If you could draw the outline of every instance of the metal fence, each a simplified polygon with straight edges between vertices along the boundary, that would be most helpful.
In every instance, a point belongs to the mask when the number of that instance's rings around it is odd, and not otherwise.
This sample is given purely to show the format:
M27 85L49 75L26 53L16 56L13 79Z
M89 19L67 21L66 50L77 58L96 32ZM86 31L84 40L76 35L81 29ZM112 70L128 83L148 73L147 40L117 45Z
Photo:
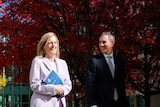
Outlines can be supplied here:
M0 100L0 107L29 107L29 106L31 91L28 85L19 84L15 84L13 85L8 85L4 88L3 89L2 91L1 89Z
M29 85L19 84L10 85L8 84L5 88L4 87L2 91L1 89L0 98L0 107L29 107L30 101L30 97L32 93L29 87ZM130 103L130 107L145 107L144 104L145 102L143 96L141 95L130 94L129 96L128 94L128 99ZM79 107L87 107L87 104L85 100L81 100L79 103ZM71 101L67 99L67 107L74 107L74 101Z

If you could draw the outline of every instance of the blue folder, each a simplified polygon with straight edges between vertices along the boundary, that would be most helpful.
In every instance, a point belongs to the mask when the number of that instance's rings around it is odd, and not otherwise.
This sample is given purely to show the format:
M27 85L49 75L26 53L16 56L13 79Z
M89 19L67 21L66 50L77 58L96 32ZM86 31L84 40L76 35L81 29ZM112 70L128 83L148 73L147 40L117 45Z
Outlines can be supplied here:
M45 80L43 82L46 84L50 84L59 85L57 84L62 85L63 84L61 79L60 78L54 71L55 70L52 70Z

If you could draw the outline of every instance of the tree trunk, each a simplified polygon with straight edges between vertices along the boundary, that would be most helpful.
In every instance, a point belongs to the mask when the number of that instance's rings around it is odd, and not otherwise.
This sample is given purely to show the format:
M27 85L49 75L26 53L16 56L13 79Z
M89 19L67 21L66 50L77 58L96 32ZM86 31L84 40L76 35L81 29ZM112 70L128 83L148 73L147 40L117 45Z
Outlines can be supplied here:
M148 61L147 57L147 53L148 52L144 51L144 56L145 60L144 69L145 83L144 95L145 103L145 107L150 107L150 93L149 80L150 74L149 74L151 67L150 68L150 63ZM146 46L144 46L145 48L146 50Z

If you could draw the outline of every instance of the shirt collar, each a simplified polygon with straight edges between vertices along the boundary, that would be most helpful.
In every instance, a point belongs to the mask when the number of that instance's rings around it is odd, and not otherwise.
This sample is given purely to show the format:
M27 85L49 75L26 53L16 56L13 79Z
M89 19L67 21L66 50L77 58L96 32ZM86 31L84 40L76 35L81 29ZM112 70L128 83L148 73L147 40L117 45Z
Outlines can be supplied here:
M107 58L108 56L112 56L110 57L113 58L113 51L112 53L108 55L103 53L104 57Z

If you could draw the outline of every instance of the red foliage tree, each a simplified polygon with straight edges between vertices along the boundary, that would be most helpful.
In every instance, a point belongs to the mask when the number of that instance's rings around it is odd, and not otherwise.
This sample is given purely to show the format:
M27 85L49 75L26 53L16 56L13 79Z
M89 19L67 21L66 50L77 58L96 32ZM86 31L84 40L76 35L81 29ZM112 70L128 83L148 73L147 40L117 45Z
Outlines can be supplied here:
M2 13L0 21L1 25L0 29L0 33L1 37L4 37L8 40L2 43L1 42L0 53L1 63L0 67L14 65L16 69L10 71L8 66L7 70L13 78L14 76L14 82L19 82L28 83L28 78L23 78L28 75L31 61L34 56L35 56L37 43L41 36L46 32L51 31L55 32L60 39L61 51L61 57L67 61L69 66L71 76L73 83L73 89L71 94L74 98L76 104L85 96L84 92L85 88L85 76L87 60L94 50L97 45L98 37L102 31L112 31L117 38L117 42L115 47L115 51L125 59L127 67L128 79L129 81L136 90L138 90L146 96L146 107L149 107L149 99L152 94L159 91L159 56L159 47L158 43L160 39L159 36L159 27L160 29L159 18L160 4L158 0L146 0L148 1L134 0L131 1L127 0L84 0L62 0L24 0L18 1L7 0L7 3L3 0L3 4L0 4L1 6L3 5ZM16 71L21 67L19 75L18 76Z
M85 75L86 63L88 58L91 54L91 50L93 46L97 44L97 38L96 36L100 34L102 30L106 29L106 26L101 25L97 22L99 22L100 15L105 5L105 2L92 2L89 4L89 1L62 1L64 2L50 0L46 1L42 0L33 1L29 0L23 0L18 2L10 0L6 2L5 13L1 19L2 20L1 25L1 34L4 35L3 37L9 36L7 43L2 43L1 53L5 50L5 53L1 54L1 59L2 66L6 66L8 72L12 77L14 81L13 82L17 82L28 83L28 76L31 60L35 56L37 43L41 36L46 32L51 31L55 32L60 39L61 51L61 57L65 59L68 63L71 75L71 79L73 80L73 90L71 96L73 96L75 101L75 106L78 105L79 101L84 98L85 94L84 92L85 90L84 83L85 85ZM10 71L10 65L13 65L16 69ZM21 68L19 72L17 76L17 69ZM92 11L90 11L89 5L92 7ZM98 13L97 14L95 19L94 12ZM7 62L3 61L7 59Z
M121 45L117 47L122 51L118 52L123 56L126 61L127 74L128 78L127 80L131 83L133 87L141 93L144 94L145 102L145 107L150 107L150 96L155 94L159 94L160 90L159 81L160 83L160 64L159 66L160 59L160 55L159 57L160 52L159 50L160 48L159 43L160 39L159 35L160 35L159 29L160 31L159 17L160 19L160 8L159 10L160 2L157 0L153 0L141 1L138 0L134 1L126 1L120 5L117 1L115 12L115 27L116 25L115 34L120 38L119 41Z

